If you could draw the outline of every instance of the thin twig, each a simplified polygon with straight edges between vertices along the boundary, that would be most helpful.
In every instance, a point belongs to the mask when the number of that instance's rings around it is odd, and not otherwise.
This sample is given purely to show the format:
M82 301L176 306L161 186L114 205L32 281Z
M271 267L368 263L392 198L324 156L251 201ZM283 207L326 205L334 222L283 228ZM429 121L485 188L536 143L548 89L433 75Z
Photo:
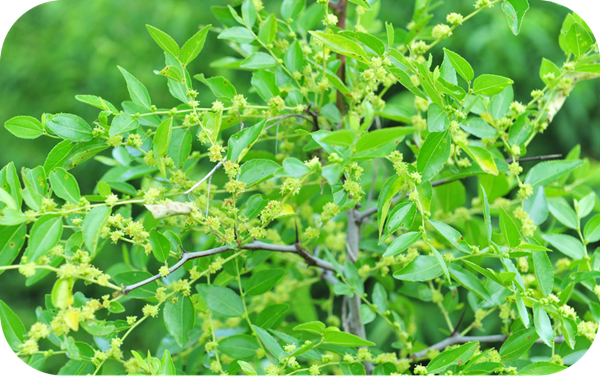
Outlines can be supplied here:
M300 242L293 245L282 245L270 244L259 241L254 241L248 244L244 245L239 249L258 251L268 251L288 253L293 253L297 254L303 258L307 265L318 267L324 270L336 271L332 264L328 262L311 255L302 248ZM205 257L221 253L235 250L225 246L219 247L203 251L188 253L184 252L179 260L176 264L169 268L169 272L172 273L181 267L188 261L193 259ZM162 275L158 274L147 279L132 285L127 286L123 288L122 293L126 294L133 290L159 279Z
M190 193L208 179L215 173L217 169L221 167L226 160L226 158L223 158L223 161L221 161L202 179L192 187L183 194L188 194Z

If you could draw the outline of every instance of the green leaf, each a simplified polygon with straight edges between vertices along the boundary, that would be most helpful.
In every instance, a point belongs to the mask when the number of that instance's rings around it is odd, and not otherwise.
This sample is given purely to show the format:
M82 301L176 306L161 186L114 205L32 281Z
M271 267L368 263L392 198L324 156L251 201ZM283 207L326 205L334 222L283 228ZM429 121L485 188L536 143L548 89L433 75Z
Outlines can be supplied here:
M364 284L362 278L361 278L355 265L347 261L346 261L344 265L344 269L343 273L346 280L348 284L352 287L354 292L358 294L359 296L363 295L364 291Z
M44 134L44 130L42 124L36 119L32 117L26 116L18 116L10 119L6 121L4 125L7 130L15 136L24 139L34 139Z
M59 115L49 116L46 125L51 131L61 138L75 142L86 142L92 140L92 129L88 123L82 118L78 116L70 114L57 114Z
M442 107L436 104L430 104L428 110L428 128L429 132L440 132L445 131L449 128L450 120L445 112Z
M24 243L27 232L27 227L24 223L16 226L0 227L0 266L6 266L11 265L18 255ZM1 275L5 270L0 270Z
M189 297L182 295L177 295L177 299L175 303L169 301L165 303L164 312L164 322L167 330L175 340L178 345L183 348L189 340L188 331L193 329L196 315L192 301Z
M460 251L466 253L470 254L472 253L469 246L464 239L461 234L452 227L442 222L436 220L430 219L429 221L438 232L443 235L450 244Z
M232 100L237 93L235 87L225 78L220 76L218 77L213 77L206 79L203 74L198 74L193 77L198 80L207 86L219 100Z
M292 73L301 71L304 64L304 56L300 45L297 40L294 40L288 48L284 57L284 64L287 69Z
M588 194L579 200L576 200L575 209L576 207L577 217L580 219L587 217L591 213L594 208L596 201L597 197L596 193L592 191Z
M218 350L220 352L235 359L250 359L256 356L256 352L260 349L260 347L256 339L250 335L242 334L238 334L223 339L219 341Z
M514 124L510 127L508 140L511 145L515 145L520 146L524 144L528 140L535 129L531 123L526 113L518 117Z
M386 22L385 24L386 28L386 32L387 36L388 46L390 49L393 48L395 36L395 31L392 23Z
M563 160L565 161L548 161L539 163L532 168L526 176L525 183L531 185L535 188L541 186L546 185L555 181L579 167L584 163L580 160L572 161Z
M276 78L274 73L266 70L261 70L253 72L251 83L253 87L254 87L261 98L267 103L271 98L280 95L280 91L277 85Z
M494 119L500 119L507 114L511 104L514 99L514 90L511 85L509 86L500 93L492 98L489 107L489 112ZM526 115L521 117L527 119ZM509 128L513 129L514 125Z
M443 132L434 132L429 134L425 140L422 146L417 159L417 170L422 174L422 181L429 181L441 170L450 156L452 140L449 131L445 131Z
M480 185L482 195L484 219L488 244L489 245L491 245L492 231L492 227L490 210L489 203L486 192L483 186L484 185Z
M437 251L430 243L429 245L430 247L432 252L437 259L448 281L449 283L450 281L450 276L448 268L446 263L439 251Z
M185 43L181 48L179 56L181 63L185 66L189 64L192 61L199 55L203 48L209 31L212 25L207 25L200 30Z
M519 369L518 374L521 375L548 375L560 372L568 368L568 367L556 364L549 362L534 362L523 367Z
M277 22L274 14L270 14L260 28L258 36L261 41L267 45L272 44L276 36L277 30Z
M119 69L123 75L127 83L128 90L131 98L133 102L150 110L151 104L151 100L147 90L145 86L141 82L122 67L118 66Z
M355 4L363 7L369 10L371 10L373 9L371 5L368 0L348 0L351 2Z
M352 40L356 40L372 50L376 54L380 56L385 54L386 49L384 43L378 38L370 34L362 32L354 31L350 31L346 30L338 33Z
M153 139L153 143L154 155L155 159L159 159L167 155L172 134L173 118L171 117L165 120L161 123L157 129Z
M268 332L261 328L255 325L251 325L254 329L260 340L271 353L280 361L286 354L282 348L279 344Z
M334 330L329 331L325 331L323 338L323 343L341 346L356 347L371 346L375 346L375 343L361 338L355 335L348 333L340 331Z
M324 333L326 326L324 323L317 321L312 321L314 322L309 322L298 325L297 325L292 329L295 331L305 331L319 335L321 335Z
M500 227L505 240L509 247L513 248L518 246L521 242L521 235L518 227L513 220L509 215L504 208L500 207Z
M117 285L121 285L125 286L132 285L152 277L150 273L143 271L124 271L126 272L121 272L114 275L113 279ZM142 286L129 292L127 295L128 298L133 298L142 299L151 298L155 297L158 286L157 280L146 284Z
M81 361L70 359L66 364L61 367L58 372L58 375L85 375L93 373L95 369L94 365L91 362Z
M579 220L577 215L575 212L564 199L558 198L560 199L552 199L548 200L548 207L550 212L559 222L568 227L575 230L579 227Z
M374 287L372 296L373 302L377 307L377 311L383 313L387 311L387 300L388 298L386 290L381 283L377 282Z
M377 211L379 227L379 236L381 237L383 230L391 204L393 198L398 192L401 187L403 182L401 178L397 176L391 176L385 183L381 189L378 199L377 207Z
M591 243L600 240L600 213L589 219L584 228L584 236L585 240Z
M421 238L422 234L421 232L409 232L400 236L391 243L388 247L383 256L384 257L390 257L396 255L405 250Z
M552 264L546 252L532 252L532 256L535 272L536 279L541 290L544 296L548 296L552 291L554 283L554 272Z
M284 269L269 269L253 273L253 274L248 281L245 287L245 294L251 296L256 295L260 295L268 291L276 285L286 273Z
M486 174L490 174L496 176L499 174L498 170L492 155L489 151L483 148L475 146L467 146L461 143L461 148L469 155Z
M527 352L539 337L536 332L535 328L523 329L512 334L502 345L499 351L503 363L508 364L521 357L526 352Z
M544 309L537 303L533 304L534 323L536 331L539 336L544 342L547 346L552 347L552 343L556 335L552 327L552 324L548 315Z
M396 105L387 103L383 110L379 110L375 113L381 117L399 122L408 123L406 124L412 123L412 112L406 108ZM417 129L413 129L413 133L414 131Z
M92 95L75 95L75 99L81 102L103 110L112 112L113 113L118 113L117 108L110 102L100 97Z
M525 15L529 8L528 0L505 0L502 4L502 9L506 15L509 26L514 35L518 35Z
M254 144L262 131L266 121L261 121L253 126L244 129L230 137L228 141L228 149L227 160L235 162L240 162L247 152Z
M441 276L444 272L436 257L432 256L418 256L402 269L393 273L393 278L405 281L418 282L428 281Z
M164 263L169 256L170 252L171 246L169 239L164 235L155 229L151 229L148 240L152 247L152 251L155 257L160 263Z
M585 250L583 245L580 240L572 236L564 234L543 234L542 238L563 254L576 260L581 260L585 255Z
M228 288L220 286L210 286L208 289L208 293L206 298L209 309L219 315L227 317L240 317L244 312L244 306L242 300L237 293Z
M498 133L498 131L481 118L472 118L468 120L466 124L461 124L461 128L465 131L479 138L494 138Z
M280 11L284 19L286 20L295 18L304 8L306 4L306 0L283 0Z
M62 168L58 168L50 173L49 179L51 184L51 186L57 196L73 204L79 204L80 196L80 190L77 181L74 176Z
M251 186L267 180L275 175L275 173L281 169L281 166L275 162L271 160L263 159L253 159L241 165L241 171L239 177L239 181L245 182L247 186Z
M242 13L243 19L245 22L246 26L250 29L254 26L256 19L256 9L252 0L245 0L242 4Z
M475 94L491 96L501 93L507 86L511 85L515 82L508 78L500 76L494 75L484 74L475 79L473 86L473 91Z
M492 301L492 300L488 291L480 280L474 275L468 271L462 268L455 263L450 263L449 270L450 274L455 281L460 284L467 289L471 291L477 295L488 301Z
M167 154L167 155L171 157L174 162L176 168L180 168L182 169L187 159L190 154L192 145L192 137L190 133L187 129L173 129L171 136L171 140Z
M349 146L353 144L356 134L352 131L343 129L341 130L337 130L330 133L321 139L320 141L331 145L342 146Z
M169 350L165 349L163 356L160 362L160 366L157 374L162 375L177 375L177 371L174 364L173 363Z
M569 52L574 54L576 58L580 57L590 50L594 42L592 38L586 29L578 23L574 23L570 28L566 35L565 40Z
M277 61L270 55L266 53L262 52L255 52L252 54L242 62L240 66L241 68L254 70L259 69L265 69L274 67L277 65Z
M453 365L463 365L467 363L475 353L479 346L479 341L472 341L453 349L444 351L431 360L431 361L427 366L427 372L433 374L440 374L449 367Z
M244 27L237 26L230 28L226 29L218 35L218 39L224 39L233 41L240 44L247 44L251 43L255 40L255 36L251 31Z
M164 32L155 27L150 25L146 25L147 30L151 36L159 46L159 47L173 56L176 57L179 55L180 50L178 45L174 39Z
M139 127L139 121L131 115L126 113L119 113L113 120L111 126L109 130L109 135L112 136L118 135L124 133L133 131Z
M239 360L237 361L242 371L247 375L256 376L257 374L256 370L254 368L251 364L241 360Z
M472 67L468 62L468 61L458 54L450 50L444 48L445 55L449 60L451 64L459 75L463 78L468 82L472 81L474 77L474 71Z
M31 230L27 247L24 253L28 260L28 262L34 262L46 254L57 244L61 237L63 229L62 218L47 214L43 216L36 221Z
M0 322L2 329L2 331L9 345L13 351L17 352L20 350L19 346L25 341L27 332L19 317L14 313L4 301L0 300Z
M85 244L92 256L96 254L101 232L110 214L111 209L103 205L92 209L86 216L83 222L83 235Z
M366 324L370 323L375 320L376 316L375 312L367 305L363 303L360 307L360 313L361 323L366 325Z
M395 127L391 128L386 128L369 132L360 138L357 142L355 148L355 154L364 153L375 150L392 142L399 142L407 135L416 131L415 127Z
M525 328L528 328L530 324L530 318L526 307L523 300L521 293L517 290L515 297L516 304L518 313Z
M578 332L578 328L577 324L575 320L571 318L561 317L561 323L562 333L568 346L573 350L575 346L575 338Z
M21 210L20 209L17 204L14 198L5 190L1 188L0 189L0 202L5 204L7 208L17 211Z
M340 35L316 31L309 31L309 33L320 41L327 47L334 52L340 54L353 58L366 63L366 54L364 50L356 43L351 40Z
M278 322L281 318L285 316L285 314L289 309L291 307L287 304L272 304L267 307L260 312L256 320L256 325L264 329L269 329Z
M542 62L540 68L540 77L542 80L546 85L550 84L552 80L551 79L546 77L549 74L553 74L555 79L559 77L561 75L561 71L560 69L556 64L549 60L543 57Z
M405 202L397 205L391 212L387 221L384 236L380 239L379 244L380 244L384 241L391 235L400 229L405 230L409 229L412 225L417 212L417 209L415 205L409 202Z

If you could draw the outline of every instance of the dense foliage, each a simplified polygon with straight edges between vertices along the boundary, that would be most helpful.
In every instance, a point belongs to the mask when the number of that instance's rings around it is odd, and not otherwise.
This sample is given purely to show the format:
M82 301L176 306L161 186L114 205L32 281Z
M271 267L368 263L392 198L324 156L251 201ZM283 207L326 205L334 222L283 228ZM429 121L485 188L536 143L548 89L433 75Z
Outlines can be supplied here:
M164 67L154 72L165 79L169 94L180 103L170 110L153 101L145 85L126 67L118 67L131 97L120 108L96 95L76 95L77 100L98 109L93 123L70 113L43 114L40 119L20 115L5 122L5 129L21 139L45 136L59 141L40 166L18 170L11 161L0 172L0 274L16 270L26 278L25 285L47 290L46 298L35 311L37 321L27 329L8 305L0 300L1 326L13 350L31 366L43 370L47 358L63 357L63 374L332 374L412 374L553 373L575 362L593 342L600 319L600 253L591 246L600 236L600 202L593 188L598 167L581 156L577 147L566 156L526 156L530 144L548 128L576 84L600 75L598 47L587 25L575 13L566 16L557 43L564 52L564 61L542 60L539 75L545 86L535 89L526 103L515 101L514 80L477 69L459 54L437 45L482 11L504 12L510 30L517 36L529 7L528 0L478 0L470 14L448 13L445 23L431 24L436 5L427 0L416 0L412 20L406 28L376 20L382 3L363 0L315 1L283 0L276 14L267 11L260 0L244 0L240 5L210 8L223 27L205 26L181 45L165 32L148 24L149 35L164 52ZM225 77L190 73L188 66L200 56L218 67L251 72L250 89L244 94ZM110 167L89 195L83 195L71 168L96 162ZM210 56L204 45L212 32L236 52L235 56ZM162 334L151 343L127 344L129 335L140 328ZM110 242L121 248L102 269L93 260ZM399 88L412 96L409 106L386 101L386 93ZM197 100L200 89L213 94L208 107ZM438 343L424 341L433 331L446 337ZM476 196L468 203L465 182L473 185ZM89 284L100 286L97 294L86 294Z

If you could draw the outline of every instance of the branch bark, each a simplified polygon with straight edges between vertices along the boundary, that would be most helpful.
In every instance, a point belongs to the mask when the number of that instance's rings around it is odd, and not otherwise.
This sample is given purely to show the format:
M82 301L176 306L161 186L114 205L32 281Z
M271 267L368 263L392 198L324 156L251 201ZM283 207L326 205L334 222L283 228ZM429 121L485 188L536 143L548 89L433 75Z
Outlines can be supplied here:
M254 241L241 247L241 249L256 251L262 250L267 251L289 253L295 253L302 257L308 266L314 266L330 272L336 271L332 264L326 261L312 255L303 249L300 243L292 245L280 245L270 244L259 241ZM169 272L171 273L183 266L188 261L195 259L209 256L233 250L225 246L215 248L192 253L184 252L181 258L176 264L169 268ZM158 274L135 284L124 287L120 292L126 295L133 290L150 283L162 277Z

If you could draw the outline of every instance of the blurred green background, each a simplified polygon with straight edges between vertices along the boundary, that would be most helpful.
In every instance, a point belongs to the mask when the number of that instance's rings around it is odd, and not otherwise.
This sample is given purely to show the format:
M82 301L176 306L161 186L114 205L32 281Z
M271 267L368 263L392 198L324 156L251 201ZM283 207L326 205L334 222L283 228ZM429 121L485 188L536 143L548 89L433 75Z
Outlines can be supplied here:
M145 25L150 24L167 32L182 44L203 25L210 24L221 27L210 11L212 5L237 5L239 1L207 0L60 0L36 7L20 18L11 29L4 43L0 60L0 120L2 124L13 116L28 115L39 118L44 113L73 112L92 122L99 111L74 99L75 94L92 94L101 96L115 104L128 99L127 88L116 64L124 67L146 85L153 100L161 107L170 108L179 104L166 90L166 78L154 75L153 70L164 68L164 55L148 35ZM508 28L504 14L499 7L484 12L457 29L453 37L433 49L436 64L441 63L443 46L459 53L472 63L477 74L492 73L514 78L516 99L528 103L531 90L544 86L537 72L543 56L562 66L564 56L558 45L558 37L562 22L568 10L558 5L542 1L530 0L531 6L519 36L514 36ZM529 150L529 155L565 153L579 143L582 147L582 156L600 159L600 132L600 109L598 103L600 80L580 83L545 134L535 139ZM2 292L0 296L16 311L27 327L35 322L34 307L41 305L54 277L47 277L41 288L30 287L23 293L24 278L15 272L2 274ZM17 169L43 164L46 155L56 143L55 139L43 138L32 141L17 139L0 126L0 167L14 160ZM241 93L250 87L248 72L215 69L208 65L212 61L235 52L216 38L217 32L209 34L202 56L190 65L191 74L203 72L206 76L225 75ZM397 27L408 25L414 1L382 0L381 20L391 22ZM73 169L84 194L90 193L107 167L91 161ZM466 15L473 10L473 0L447 1L436 10L433 24L443 22L447 13L454 11ZM133 331L130 344L143 347L161 334L142 330ZM110 266L120 254L106 251L95 261L102 267ZM423 339L432 344L441 336L437 328L424 326ZM212 95L198 84L200 101L206 104L212 101ZM263 0L267 9L277 12L281 2L277 0ZM64 359L53 357L48 372L56 371ZM91 287L80 286L88 296L102 294ZM399 86L386 96L405 95Z

